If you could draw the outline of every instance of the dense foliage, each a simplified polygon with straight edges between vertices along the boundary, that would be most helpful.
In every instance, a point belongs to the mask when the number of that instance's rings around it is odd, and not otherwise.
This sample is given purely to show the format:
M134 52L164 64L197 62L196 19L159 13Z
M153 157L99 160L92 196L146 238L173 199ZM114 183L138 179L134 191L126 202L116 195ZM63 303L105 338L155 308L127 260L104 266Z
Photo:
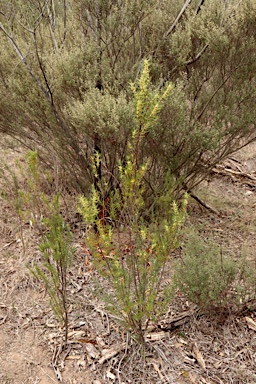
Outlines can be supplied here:
M255 138L255 126L256 6L254 0L239 1L235 0L188 1L146 0L40 0L36 2L29 0L1 0L0 9L0 130L17 138L32 149L37 149L41 158L53 169L60 168L68 175L70 183L80 191L87 192L89 185L94 181L105 197L119 185L118 166L119 162L123 163L129 150L133 130L136 123L132 90L129 84L138 78L145 58L149 59L152 79L152 91L160 89L166 83L172 83L175 87L166 100L158 121L152 130L144 135L139 158L140 165L146 161L149 165L144 178L145 192L151 204L163 184L167 174L174 176L176 190L191 190L209 171L217 162L241 146ZM91 163L91 159L96 154L100 157L97 178Z

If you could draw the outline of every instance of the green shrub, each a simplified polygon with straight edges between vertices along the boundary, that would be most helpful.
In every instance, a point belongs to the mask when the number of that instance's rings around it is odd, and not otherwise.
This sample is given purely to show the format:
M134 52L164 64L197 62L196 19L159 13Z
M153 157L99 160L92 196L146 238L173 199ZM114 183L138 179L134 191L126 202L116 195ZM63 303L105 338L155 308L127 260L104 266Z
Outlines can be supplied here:
M144 194L143 179L148 168L147 164L139 165L138 160L141 153L141 143L143 138L156 122L163 100L171 89L171 85L162 93L152 93L150 89L148 61L145 61L144 68L137 84L132 86L135 102L136 124L133 131L133 139L129 145L129 154L126 158L125 165L119 165L119 186L109 197L108 208L111 224L104 215L106 201L102 197L99 191L93 188L90 198L82 196L79 201L79 210L87 223L92 225L88 232L87 243L92 252L94 263L98 271L107 281L110 288L110 294L106 294L105 298L109 309L118 315L127 330L131 330L139 343L145 345L144 334L150 321L155 321L165 310L170 301L172 290L171 285L167 285L164 290L162 285L165 268L171 253L178 246L179 231L186 214L186 197L179 209L174 201L170 182L165 186L154 203L160 207L151 212L149 221L145 219L146 204Z
M187 242L182 259L175 264L175 282L178 287L187 297L191 301L203 308L214 311L221 308L227 308L240 307L255 296L255 282L256 278L255 271L245 259L244 257L240 260L236 260L233 256L222 250L220 246L211 240L205 241L198 235L193 233Z
M144 344L144 335L151 321L157 321L166 310L171 300L173 293L172 285L168 284L163 288L164 278L171 252L179 245L179 231L186 214L186 198L179 210L176 203L166 200L166 218L160 219L160 217L151 218L150 226L144 219L141 214L144 204L138 190L133 193L133 204L125 191L123 196L116 194L114 204L118 203L126 205L125 227L122 231L122 221L116 220L114 229L109 223L104 225L97 217L98 196L95 189L91 199L80 197L80 211L87 222L90 215L95 211L96 215L89 221L92 225L88 233L86 241L93 255L93 262L97 270L108 281L109 291L102 296L107 304L109 310L120 318L123 326L128 330L132 331L139 343ZM93 224L97 224L97 232L95 232ZM112 204L110 202L112 214L113 213ZM130 187L131 180L127 181ZM129 200L132 205L128 205Z

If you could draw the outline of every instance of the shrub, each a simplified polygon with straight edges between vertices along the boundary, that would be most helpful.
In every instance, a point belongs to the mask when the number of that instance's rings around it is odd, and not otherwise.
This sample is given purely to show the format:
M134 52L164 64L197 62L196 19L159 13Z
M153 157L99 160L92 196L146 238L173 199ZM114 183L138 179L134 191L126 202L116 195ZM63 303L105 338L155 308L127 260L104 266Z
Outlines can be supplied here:
M28 267L35 277L42 280L50 297L50 303L55 314L58 319L65 327L65 341L67 341L68 323L67 292L67 277L68 269L72 262L73 251L72 244L72 234L68 225L66 225L60 211L60 195L52 194L52 175L44 171L39 161L37 151L30 151L26 153L24 161L16 161L16 169L14 170L6 165L2 166L1 170L1 175L4 181L4 187L1 191L5 199L7 199L15 209L19 219L20 229L24 254L25 252L25 243L23 235L23 231L24 223L29 223L31 227L36 228L42 240L39 248L43 257L43 262L39 264L35 263Z
M172 287L169 283L163 288L163 280L171 253L179 245L179 231L186 214L186 198L179 210L171 196L165 199L165 218L158 217L152 218L150 225L143 218L142 213L144 205L138 186L139 179L138 176L133 187L133 194L129 195L129 191L122 189L123 195L116 193L110 204L111 217L114 227L97 219L99 200L97 192L93 192L91 198L81 197L79 207L87 223L91 223L91 228L87 235L86 241L93 255L93 262L96 268L109 284L110 292L103 295L109 310L118 316L126 329L132 331L139 343L144 344L144 335L151 321L156 321L165 311L170 302L173 292ZM116 221L114 212L117 206L119 211L120 206L126 207L122 212L125 221L120 220L120 214ZM133 184L128 173L122 183L127 183L128 189ZM97 233L94 229L95 223L97 227ZM124 169L127 173L129 165ZM123 189L125 184L120 184ZM125 225L123 230L121 224Z
M36 151L29 151L20 159L15 159L15 167L2 161L0 169L1 181L2 181L1 194L4 199L10 204L10 207L14 208L19 220L19 229L23 246L23 252L25 255L26 249L26 245L24 239L24 224L28 224L37 229L41 236L44 230L41 219L49 214L49 202L53 193L53 178L52 174L44 169L41 164Z
M166 188L162 190L156 202L165 214L160 215L160 209L154 209L150 214L150 220L145 220L145 212L146 208L143 185L143 179L147 170L147 164L140 165L138 161L141 151L141 143L143 138L156 122L163 100L171 90L171 86L167 87L163 94L150 92L148 61L146 61L140 79L132 88L134 93L136 117L136 124L133 131L133 139L129 144L130 153L126 158L125 165L119 165L119 186L109 197L107 204L111 222L104 215L106 201L102 200L100 192L94 188L89 198L82 196L79 201L79 210L87 223L92 225L86 240L93 254L94 263L100 274L106 278L113 293L104 295L110 310L117 313L126 329L133 332L138 342L144 345L144 334L150 321L155 321L165 310L169 303L172 291L171 286L162 287L163 275L171 253L178 246L179 231L186 213L186 198L179 209L173 198L171 183L166 182Z
M237 260L231 255L221 249L219 245L210 240L206 242L198 235L193 233L187 242L182 259L175 264L175 281L180 290L186 295L188 299L202 308L206 308L211 311L215 311L219 309L231 308L235 306L240 307L253 298L255 298L255 271L245 259Z
M67 184L86 194L94 176L90 161L96 150L100 149L102 166L102 185L113 186L118 175L118 162L124 161L129 151L128 142L131 138L134 119L133 96L128 84L137 78L145 56L151 60L153 84L158 90L169 80L175 84L175 90L166 100L157 125L143 137L139 164L149 163L144 179L149 205L163 186L167 171L175 177L177 194L195 187L217 163L239 148L255 139L255 71L256 55L255 22L256 9L254 0L209 1L197 8L196 1L186 2L186 7L183 0L168 2L148 0L97 1L87 0L53 1L50 8L45 2L15 1L10 8L9 0L1 1L0 28L0 130L14 136L25 145L38 150L40 156L51 169L56 166L55 158L65 171Z
M67 341L68 329L68 314L67 291L67 278L68 270L71 265L73 257L72 238L72 234L68 226L64 222L62 215L59 213L60 209L59 202L59 195L56 195L51 203L49 203L49 208L52 214L42 220L45 226L47 231L40 245L40 249L44 261L42 265L35 263L32 268L29 268L35 277L42 280L50 297L50 304L57 318L65 326L65 345Z

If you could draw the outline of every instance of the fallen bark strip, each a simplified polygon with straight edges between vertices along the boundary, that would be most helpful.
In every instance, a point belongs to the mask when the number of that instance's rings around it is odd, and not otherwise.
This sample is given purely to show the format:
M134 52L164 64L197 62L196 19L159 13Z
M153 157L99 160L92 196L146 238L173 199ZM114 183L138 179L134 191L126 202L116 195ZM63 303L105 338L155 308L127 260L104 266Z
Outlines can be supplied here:
M108 349L104 349L102 352L102 356L97 363L102 364L106 361L115 356L123 350L125 350L127 347L127 343L123 343Z
M189 321L191 317L199 312L199 308L195 307L191 308L193 309L184 312L167 320L168 322L169 323L161 324L160 323L159 328L164 331L173 331L188 322L190 322Z
M192 355L194 356L198 363L204 371L205 369L206 371L206 365L203 357L200 351L196 342L195 341L192 345Z

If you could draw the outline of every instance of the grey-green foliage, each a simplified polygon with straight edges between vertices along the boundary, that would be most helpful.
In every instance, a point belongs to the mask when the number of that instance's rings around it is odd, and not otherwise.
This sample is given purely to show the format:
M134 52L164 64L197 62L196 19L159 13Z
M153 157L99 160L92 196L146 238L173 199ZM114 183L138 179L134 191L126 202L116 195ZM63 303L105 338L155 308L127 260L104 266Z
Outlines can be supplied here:
M68 300L67 295L68 273L69 267L71 266L73 258L72 235L68 225L64 221L62 215L60 214L59 195L56 195L49 204L50 213L49 217L42 219L46 229L46 233L39 247L43 258L43 263L39 264L35 263L30 269L33 274L38 278L42 280L50 297L50 304L57 318L65 327L65 342L67 341L68 325Z
M128 144L135 121L132 101L127 100L125 92L121 92L116 96L112 94L108 88L103 94L97 89L92 88L82 95L82 100L74 100L73 104L68 106L66 112L69 115L70 123L78 129L82 137L86 138L85 142L79 145L85 153L89 148L89 154L92 158L95 154L94 149L95 142L100 151L100 159L102 166L102 182L100 186L101 190L107 192L111 184L111 180L115 180L115 184L117 184L118 178L118 164L123 162L128 150ZM89 162L92 159L88 156Z
M237 261L234 256L229 254L211 239L207 240L203 240L199 235L193 233L189 237L181 259L175 264L175 281L180 290L186 295L189 300L204 308L214 311L218 309L240 307L255 298L255 284L256 272L253 266L243 257Z
M198 1L192 0L177 23L175 21L184 4L182 0L172 2L165 0L120 0L85 0L61 2L54 0L50 3L42 0L36 1L1 1L0 26L0 129L38 149L40 155L50 167L54 166L52 154L57 153L72 185L86 193L95 173L90 162L97 146L102 154L102 174L101 187L106 193L118 185L118 161L122 162L129 150L129 143L132 139L134 108L129 83L139 77L144 57L149 58L151 65L152 87L158 89L167 81L171 80L175 86L175 90L166 101L157 126L143 137L143 149L138 160L142 164L147 161L149 166L144 178L146 194L150 204L164 184L166 173L172 173L176 181L176 190L190 189L203 179L214 165L241 146L255 138L255 106L256 89L255 85L256 41L255 25L256 9L254 0L232 0L228 2L220 0L206 1L197 13Z

